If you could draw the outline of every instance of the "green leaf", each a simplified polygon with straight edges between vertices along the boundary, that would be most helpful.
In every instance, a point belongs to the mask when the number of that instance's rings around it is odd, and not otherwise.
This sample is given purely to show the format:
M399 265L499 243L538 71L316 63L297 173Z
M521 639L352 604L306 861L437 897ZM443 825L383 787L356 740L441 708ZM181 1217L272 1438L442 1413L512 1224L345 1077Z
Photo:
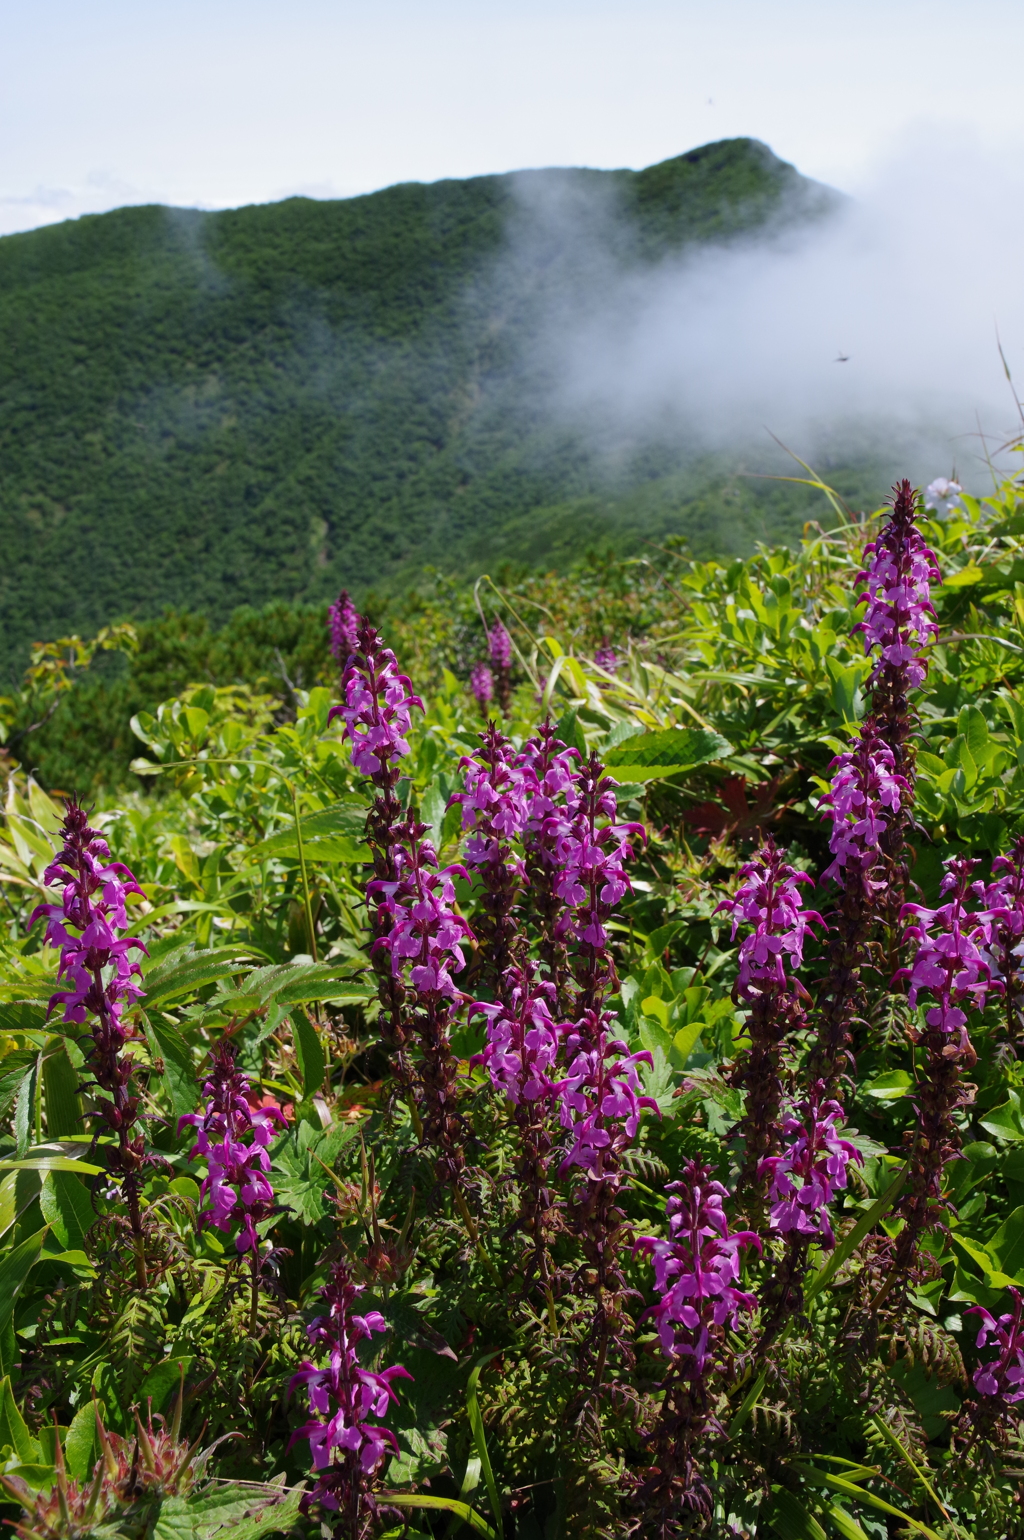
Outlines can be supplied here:
M573 709L563 715L557 724L555 732L556 738L560 740L569 748L576 748L583 759L587 758L589 752L583 730L579 722L577 711Z
M10 1034L45 1030L47 1017L47 1006L37 1001L23 1001L0 1002L0 1031ZM7 1065L13 1056L8 1054L2 1062L3 1067Z
M224 946L203 950L188 949L183 955L177 952L155 964L144 977L146 1008L150 1011L155 1004L181 994L193 992L206 985L239 972L252 954L250 950L237 946Z
M479 1405L478 1390L480 1373L485 1366L503 1350L497 1350L488 1354L477 1362L470 1374L467 1386L467 1413L495 1524L500 1529L502 1525L501 1506L490 1460L483 1421Z
M175 1119L193 1111L199 1098L199 1083L191 1051L181 1033L169 1022L144 1016L143 1021L150 1050L154 1057L162 1060L164 1065L164 1079L171 1101Z
M733 753L733 747L721 735L708 729L687 727L648 731L633 736L608 751L605 762L609 771L619 782L643 782L683 773L700 765L725 758Z
M891 1101L905 1097L914 1083L913 1078L906 1070L894 1070L878 1075L861 1087L864 1093L876 1099L884 1101Z
M50 1169L45 1175L40 1192L40 1204L44 1220L51 1226L54 1234L65 1250L84 1250L85 1236L97 1217L93 1209L87 1190L79 1177L67 1171Z
M32 1157L20 1160L0 1160L0 1170L52 1172L53 1171L72 1172L77 1174L92 1175L99 1174L104 1168L64 1155Z
M358 863L370 860L369 850L365 843L367 807L362 801L340 804L311 814L303 814L301 820L303 851L307 859L336 860ZM261 861L273 858L298 858L298 841L293 821L287 828L250 848L246 855L246 861Z
M65 1044L59 1040L56 1051L48 1053L43 1062L43 1085L45 1104L47 1134L51 1140L82 1133L83 1125L80 1101L78 1093L79 1077L69 1058Z
M16 1403L11 1387L9 1374L5 1373L0 1383L0 1447L8 1445L22 1462L37 1462L40 1457L40 1448L38 1443L31 1435Z
M44 1240L49 1232L49 1225L45 1226L0 1258L0 1340L3 1344L3 1362L0 1367L5 1375L12 1372L15 1364L7 1361L11 1347L13 1315L18 1296L25 1284L31 1269L38 1259Z
M304 1099L308 1099L320 1089L324 1079L326 1064L322 1046L315 1028L302 1011L297 1010L292 1013L293 1039L302 1079Z
M858 1502L901 1520L929 1540L940 1540L939 1536L927 1526L845 1477L820 1471L801 1462L792 1461L789 1468L814 1485L826 1487L843 1495L851 1497Z
M152 1368L145 1377L138 1392L138 1399L143 1406L151 1396L154 1411L162 1411L171 1393L176 1391L180 1383L182 1364L187 1375L193 1361L193 1354L172 1354Z
M807 1511L794 1494L781 1487L775 1494L770 1517L771 1526L781 1540L828 1540L826 1533L813 1515Z
M497 1532L479 1515L468 1505L457 1500L429 1495L390 1491L384 1491L379 1495L388 1504L398 1507L449 1512L455 1515L487 1540L498 1540Z
M1024 1207L1018 1207L1004 1219L995 1233L987 1239L985 1249L995 1260L1000 1271L1016 1280L1024 1271Z
M26 1077L37 1063L38 1054L36 1049L15 1050L0 1060L0 1117L6 1116L24 1084Z
M1007 1102L989 1111L983 1118L979 1119L980 1125L984 1130L1003 1142L1024 1141L1024 1124L1022 1120L1019 1094L1011 1091Z
M826 1512L831 1524L843 1540L868 1540L866 1533L858 1522L842 1508L837 1504L832 1504L827 1507Z
M95 1407L91 1400L77 1410L64 1440L64 1451L66 1464L69 1475L80 1482L85 1481L92 1471L96 1438Z

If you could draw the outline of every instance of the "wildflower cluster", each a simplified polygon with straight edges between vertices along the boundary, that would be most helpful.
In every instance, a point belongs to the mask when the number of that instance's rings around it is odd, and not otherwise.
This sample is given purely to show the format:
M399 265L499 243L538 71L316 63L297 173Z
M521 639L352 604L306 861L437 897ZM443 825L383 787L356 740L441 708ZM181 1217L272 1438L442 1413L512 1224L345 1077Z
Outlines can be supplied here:
M917 498L905 480L896 491L893 513L877 540L865 546L865 557L871 558L857 578L865 583L861 599L867 603L866 613L855 629L863 633L865 653L878 649L875 678L884 672L901 675L907 689L921 686L927 673L922 650L933 640L938 630L930 597L930 583L942 579L933 554L914 525Z
M973 1383L979 1395L1007 1406L1024 1401L1024 1296L1019 1289L1011 1286L1008 1290L1014 1309L995 1318L985 1307L973 1306L966 1313L977 1315L981 1321L976 1344L979 1350L985 1348L991 1339L998 1345L997 1357L979 1365L973 1376Z
M31 913L30 927L41 917L46 917L45 941L60 950L58 976L68 987L55 993L49 1001L49 1013L60 1004L64 1023L75 1026L89 1023L90 1044L85 1057L94 1082L103 1095L97 1099L97 1113L118 1142L109 1157L111 1172L121 1180L134 1236L139 1279L144 1285L146 1273L139 1199L139 1174L145 1158L145 1140L135 1130L139 1114L139 1099L132 1085L132 1058L124 1051L134 1031L122 1021L125 1006L142 996L140 966L129 957L132 950L146 951L139 939L122 935L127 926L126 901L128 893L143 894L127 866L110 860L109 847L99 832L89 826L85 810L72 798L68 802L61 830L62 848L43 875L46 886L62 886L61 903L42 903Z
M232 1044L223 1041L214 1052L212 1065L202 1089L206 1102L203 1112L182 1116L178 1127L193 1126L198 1136L189 1158L203 1157L208 1171L201 1185L202 1219L225 1233L239 1226L235 1244L239 1254L258 1253L260 1242L257 1225L273 1211L274 1198L268 1149L277 1126L285 1121L278 1106L255 1106L250 1080L236 1068Z
M381 1421L397 1398L391 1383L397 1378L413 1378L399 1364L376 1372L360 1366L356 1344L387 1330L383 1317L375 1309L359 1315L353 1310L363 1287L353 1282L345 1264L337 1263L320 1294L327 1308L307 1326L308 1341L328 1360L321 1366L305 1360L290 1385L305 1387L313 1416L293 1437L308 1439L316 1478L315 1486L303 1496L303 1512L313 1505L338 1514L347 1536L357 1540L362 1532L361 1522L369 1505L368 1484L386 1458L399 1450L394 1434Z
M836 1129L844 1109L836 1102L818 1100L819 1087L815 1087L815 1094L782 1120L782 1133L790 1140L780 1155L766 1158L758 1175L769 1175L770 1230L781 1235L794 1234L830 1249L836 1243L828 1211L837 1194L846 1188L848 1165L864 1163L862 1153L849 1141L840 1137Z
M331 651L338 664L344 669L352 655L357 652L359 645L359 631L362 621L346 590L342 590L338 598L330 607L328 613L329 636Z

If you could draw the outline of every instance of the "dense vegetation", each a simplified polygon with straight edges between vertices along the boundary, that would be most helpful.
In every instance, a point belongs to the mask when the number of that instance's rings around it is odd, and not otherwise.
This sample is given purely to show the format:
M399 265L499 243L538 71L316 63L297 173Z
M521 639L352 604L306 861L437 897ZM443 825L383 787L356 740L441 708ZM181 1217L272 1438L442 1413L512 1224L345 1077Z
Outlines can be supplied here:
M449 591L381 619L424 700L421 712L369 631L348 673L345 739L312 630L278 637L311 672L261 685L198 681L135 718L141 791L124 788L88 816L123 867L109 869L75 805L50 796L11 759L0 859L6 912L0 985L0 1457L27 1539L94 1535L243 1539L324 1525L338 1535L575 1537L625 1534L1003 1540L1021 1534L1024 1190L1021 1047L1024 820L1024 489L1012 484L927 520L906 491L891 510L732 563L609 561L567 578ZM860 602L865 542L878 536L871 604ZM78 878L61 911L60 846ZM390 680L384 717L374 717L378 673ZM355 621L346 610L332 620L338 647ZM53 686L65 654L36 663ZM273 650L263 618L246 645Z
M431 561L447 572L473 573L502 560L563 566L601 540L622 546L683 529L701 550L747 551L756 539L798 534L803 504L776 486L731 481L721 466L635 448L609 473L571 430L554 425L545 404L543 352L534 347L552 307L601 275L587 266L596 251L615 266L650 263L696 240L724 240L818 214L834 200L754 141L713 144L638 173L544 172L396 187L365 197L327 203L302 199L214 214L157 207L129 208L0 240L0 664L6 685L21 673L31 643L121 620L154 619L167 605L206 613L217 627L236 606L322 601L344 584L356 592L406 581ZM560 200L571 214L551 221L543 210ZM851 500L863 500L864 486L849 482Z

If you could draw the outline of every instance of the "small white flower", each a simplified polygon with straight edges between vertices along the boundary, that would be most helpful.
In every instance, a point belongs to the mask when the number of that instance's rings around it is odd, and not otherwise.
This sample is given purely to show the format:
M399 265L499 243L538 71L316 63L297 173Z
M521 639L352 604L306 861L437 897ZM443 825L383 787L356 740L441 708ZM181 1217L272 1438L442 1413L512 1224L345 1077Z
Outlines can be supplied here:
M930 510L934 510L940 518L946 517L953 509L961 507L961 498L962 488L959 484L944 477L938 477L927 487L925 497L925 507Z

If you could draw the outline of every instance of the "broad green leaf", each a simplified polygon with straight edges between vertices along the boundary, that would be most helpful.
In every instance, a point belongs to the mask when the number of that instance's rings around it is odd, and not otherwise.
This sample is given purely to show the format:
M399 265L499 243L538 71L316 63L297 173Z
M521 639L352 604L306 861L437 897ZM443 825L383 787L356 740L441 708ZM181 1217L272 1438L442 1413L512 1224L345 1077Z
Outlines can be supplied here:
M793 1460L789 1468L812 1484L826 1487L865 1505L899 1519L929 1540L940 1540L939 1536L929 1527L855 1483L843 1477L819 1471L814 1467Z
M882 1101L894 1101L907 1095L914 1083L913 1078L906 1070L892 1070L876 1076L861 1087L865 1094Z
M320 1089L325 1075L326 1065L323 1049L316 1029L300 1009L292 1013L293 1039L302 1079L304 1098L308 1099Z
M251 952L239 946L223 946L202 950L189 949L183 954L177 953L153 966L144 976L146 1009L150 1010L157 1003L181 994L192 992L208 984L240 972Z
M64 1250L83 1250L86 1234L97 1218L88 1193L79 1177L67 1171L50 1169L45 1175L40 1192L40 1204L44 1220L51 1226L54 1233Z
M0 1117L5 1117L16 1100L27 1078L32 1072L38 1060L38 1052L32 1048L13 1052L0 1061Z
M8 1376L14 1369L13 1359L14 1355L12 1322L17 1299L34 1264L38 1260L43 1243L50 1230L48 1224L0 1258L0 1342L2 1346L2 1372Z
M793 1493L781 1487L775 1494L770 1515L771 1526L781 1540L828 1540L826 1533L815 1517L810 1513Z
M369 859L369 850L364 841L368 807L363 802L339 803L315 813L302 815L301 824L303 851L307 858L361 862ZM246 861L261 861L272 858L298 858L298 840L293 820L286 828L251 847L246 854ZM338 854L312 854L314 850L325 852L331 846L337 848Z
M20 1460L26 1462L37 1462L40 1457L40 1446L29 1432L14 1397L8 1371L0 1382L0 1447L9 1446Z
M192 1354L171 1354L150 1370L143 1381L138 1393L140 1404L145 1405L148 1398L152 1398L153 1411L163 1412L169 1399L173 1406L173 1397L179 1387L181 1379L181 1368L183 1364L187 1375L193 1361Z
M102 1167L65 1155L47 1155L36 1157L30 1157L20 1160L0 1160L0 1171L70 1172L81 1175L96 1175L102 1172Z
M1019 1094L1011 1091L1009 1100L988 1112L979 1121L982 1128L999 1140L1006 1142L1024 1141L1024 1124L1022 1120Z
M78 1089L80 1076L71 1063L64 1043L59 1040L56 1051L48 1052L43 1061L43 1086L47 1133L50 1140L82 1133L83 1123Z
M175 1119L193 1111L199 1098L199 1082L190 1049L178 1029L166 1020L144 1017L145 1030L154 1058L162 1060L164 1067L163 1081L169 1093Z
M619 782L644 782L679 774L703 764L726 758L733 753L733 747L720 735L708 729L687 727L647 731L631 737L607 751L606 764L610 774Z
M1024 1207L1018 1207L1004 1219L994 1234L987 1239L985 1249L994 1259L1001 1272L1015 1279L1024 1273Z
M68 1475L81 1482L92 1474L96 1438L95 1407L90 1399L75 1413L64 1441L64 1452Z

